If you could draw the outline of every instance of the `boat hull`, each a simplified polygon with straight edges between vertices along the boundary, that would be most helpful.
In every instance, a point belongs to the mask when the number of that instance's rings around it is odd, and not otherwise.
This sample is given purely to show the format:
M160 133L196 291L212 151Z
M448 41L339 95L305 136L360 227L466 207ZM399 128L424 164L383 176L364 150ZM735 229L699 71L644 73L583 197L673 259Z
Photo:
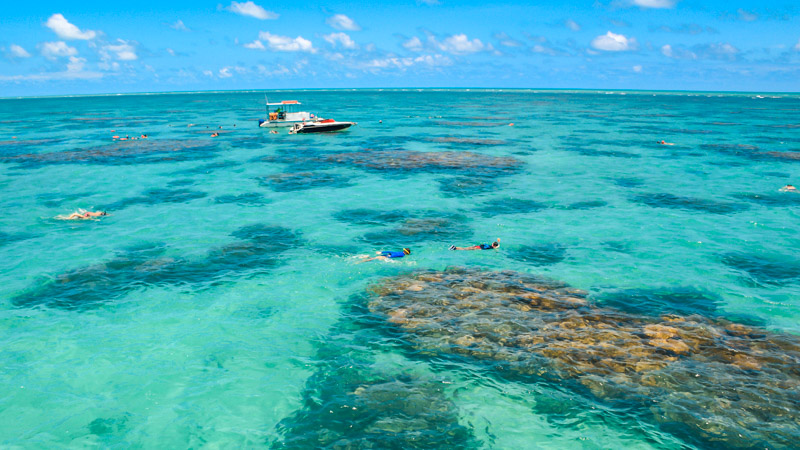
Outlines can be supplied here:
M343 130L348 128L354 124L351 122L336 122L332 123L307 123L295 132L299 134L312 133L331 132Z

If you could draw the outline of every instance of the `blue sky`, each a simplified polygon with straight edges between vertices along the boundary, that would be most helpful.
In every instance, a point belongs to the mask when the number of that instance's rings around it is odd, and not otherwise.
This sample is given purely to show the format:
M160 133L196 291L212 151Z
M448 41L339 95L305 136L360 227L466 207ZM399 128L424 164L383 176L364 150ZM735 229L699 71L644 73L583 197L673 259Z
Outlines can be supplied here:
M301 2L230 1L226 2L179 1L161 2L144 0L136 2L77 2L17 1L5 5L0 26L0 96L207 90L377 87L469 87L771 91L800 91L800 1L628 0L507 2L428 0Z

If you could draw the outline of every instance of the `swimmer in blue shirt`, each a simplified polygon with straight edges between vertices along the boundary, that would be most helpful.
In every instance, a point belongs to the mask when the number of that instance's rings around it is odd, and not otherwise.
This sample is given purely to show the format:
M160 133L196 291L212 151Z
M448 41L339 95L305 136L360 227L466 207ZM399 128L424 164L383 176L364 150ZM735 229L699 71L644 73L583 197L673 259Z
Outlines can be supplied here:
M411 253L410 249L407 248L403 248L402 251L396 252L388 251L384 251L376 252L377 256L370 258L365 259L361 262L371 261L377 259L387 260L397 258L402 258Z
M469 247L456 247L455 245L451 245L450 250L490 250L499 248L500 237L496 241L489 244L481 244Z

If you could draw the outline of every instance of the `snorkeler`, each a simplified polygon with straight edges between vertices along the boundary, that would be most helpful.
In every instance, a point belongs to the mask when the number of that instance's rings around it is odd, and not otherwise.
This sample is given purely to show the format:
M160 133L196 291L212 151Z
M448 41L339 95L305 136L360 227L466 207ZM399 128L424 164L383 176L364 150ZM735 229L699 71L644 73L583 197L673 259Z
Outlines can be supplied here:
M405 257L406 255L410 255L411 250L407 248L403 248L402 251L397 252L387 251L380 251L375 253L379 256L364 259L359 262L365 262L377 259L380 259L386 261L390 259L401 258Z
M780 189L780 192L800 192L797 188L792 185L787 185Z
M488 250L495 249L499 248L500 238L496 238L498 239L490 244L479 244L474 246L468 247L457 247L454 245L450 246L449 250Z
M61 220L82 220L91 219L97 217L106 216L109 214L104 211L95 211L95 212L79 209L78 212L74 212L66 216L62 215L57 216L54 218Z
M674 143L670 143L663 140L662 140L658 142L658 144L663 145L675 145Z

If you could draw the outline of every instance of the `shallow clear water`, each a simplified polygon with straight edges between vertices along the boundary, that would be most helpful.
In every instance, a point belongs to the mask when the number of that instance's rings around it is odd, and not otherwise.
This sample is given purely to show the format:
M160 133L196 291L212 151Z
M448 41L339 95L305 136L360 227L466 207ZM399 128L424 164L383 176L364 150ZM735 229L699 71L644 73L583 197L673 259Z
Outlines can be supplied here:
M419 269L473 266L543 275L587 291L594 302L656 315L666 312L722 318L753 324L779 334L800 335L799 193L778 192L785 184L800 184L800 96L524 91L408 91L310 91L270 93L271 100L296 99L321 116L359 122L347 132L323 135L270 134L255 123L263 114L263 93L242 92L0 100L0 247L0 384L0 442L5 446L115 445L157 447L310 445L321 422L349 421L339 409L313 420L303 415L321 392L338 392L352 366L360 378L395 380L442 408L403 410L389 400L366 402L391 424L367 434L383 445L405 445L391 438L410 425L396 418L416 415L452 431L439 444L500 448L604 447L673 448L695 444L652 421L556 383L522 383L480 367L402 351L391 336L357 317L367 288L381 279ZM413 255L398 261L358 263L358 255L410 246ZM111 215L96 221L58 221L53 217L80 209L107 209ZM446 248L493 241L502 238L499 251L451 252ZM147 140L119 142L111 136L148 136Z

